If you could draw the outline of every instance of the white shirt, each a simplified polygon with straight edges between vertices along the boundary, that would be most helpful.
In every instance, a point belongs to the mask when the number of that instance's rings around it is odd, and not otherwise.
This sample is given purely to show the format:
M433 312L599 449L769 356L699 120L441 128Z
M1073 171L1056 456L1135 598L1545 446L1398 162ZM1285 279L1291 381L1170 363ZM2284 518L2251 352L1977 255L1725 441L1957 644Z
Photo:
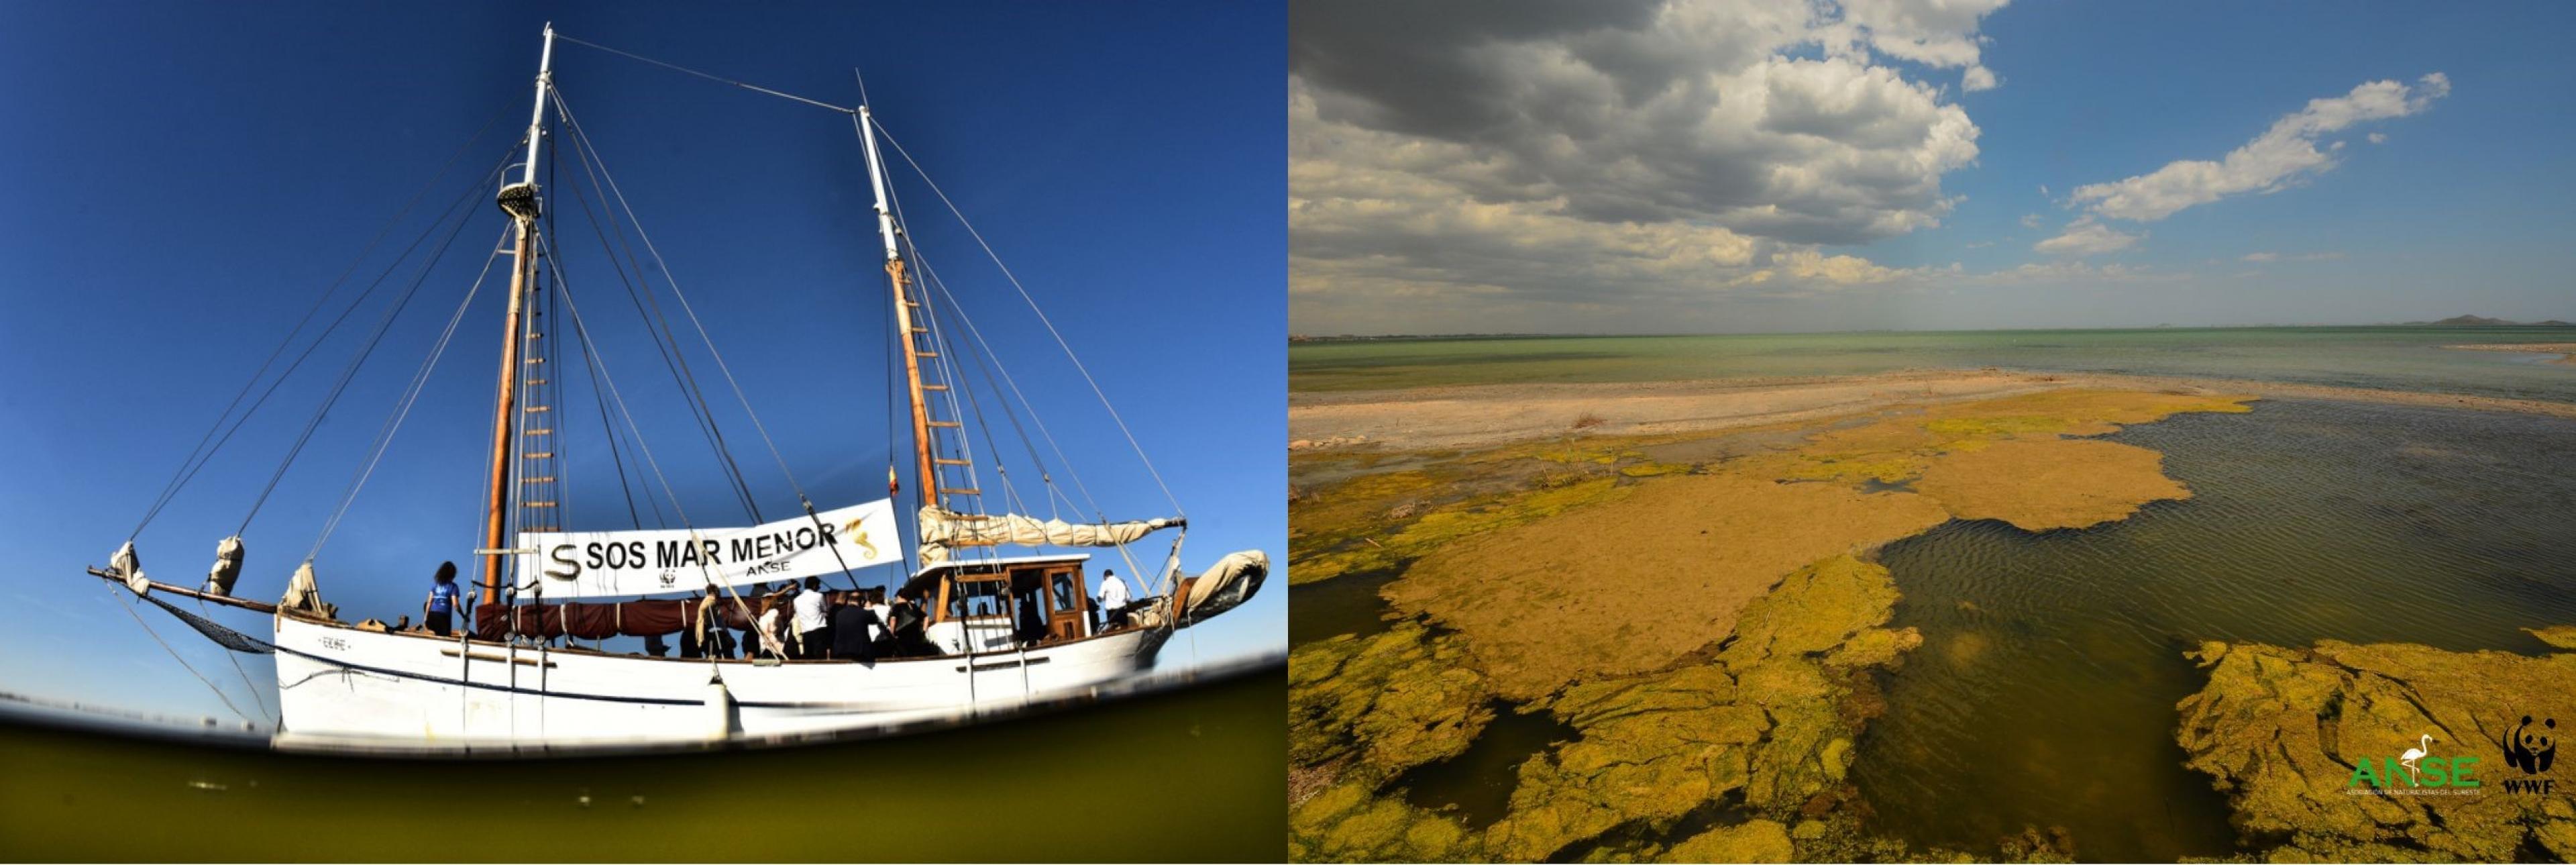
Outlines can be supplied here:
M876 617L878 623L890 623L890 608L888 604L879 603L866 606ZM869 639L873 641L886 632L881 624L870 628Z
M825 593L818 590L806 590L797 595L792 601L795 627L800 633L814 631L828 626L825 610Z
M1104 610L1113 610L1125 606L1129 601L1128 591L1124 583L1113 574L1103 574L1100 592L1100 601Z

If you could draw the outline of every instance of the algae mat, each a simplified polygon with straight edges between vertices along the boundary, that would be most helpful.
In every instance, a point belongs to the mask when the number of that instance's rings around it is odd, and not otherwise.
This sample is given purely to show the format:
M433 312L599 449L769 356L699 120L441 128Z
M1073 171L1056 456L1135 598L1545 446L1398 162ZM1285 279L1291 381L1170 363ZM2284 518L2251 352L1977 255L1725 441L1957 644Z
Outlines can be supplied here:
M1300 493L1304 521L1292 538L1291 565L1307 585L1364 569L1402 568L1381 590L1399 621L1386 631L1307 642L1292 654L1292 858L1300 860L1412 859L1901 858L1923 855L1865 832L1851 771L1864 725L1885 706L1869 672L1896 666L1922 639L1913 629L1884 627L1899 596L1883 568L1865 558L1873 548L1961 517L1983 518L1999 507L2031 527L2088 526L2190 491L2163 475L2153 452L2084 438L2183 412L2244 412L2243 399L2196 394L2063 391L1929 408L1894 408L1775 447L1689 464L1654 459L1682 441L1631 440L1530 446L1418 463L1402 477L1348 479ZM1488 826L1411 803L1389 786L1409 769L1456 757L1490 721L1497 695L1514 711L1551 713L1573 733L1519 763L1507 811ZM1944 485L1942 467L1951 459L1988 459L1992 480ZM2043 840L2026 849L2034 856L2057 850ZM1995 450L2029 459L1991 462ZM2070 496L2069 483L2102 481ZM1523 481L1491 489L1495 476Z
M2422 859L2488 861L2576 858L2576 805L2553 777L2556 720L2576 721L2576 654L2556 653L2535 657L2497 651L2460 653L2407 644L2355 645L2327 640L2304 650L2256 644L2208 643L2194 655L2210 667L2208 687L2181 702L2180 741L2194 770L2207 773L2232 797L2238 827L2254 838L2279 843L2273 855L2328 860L2405 861Z

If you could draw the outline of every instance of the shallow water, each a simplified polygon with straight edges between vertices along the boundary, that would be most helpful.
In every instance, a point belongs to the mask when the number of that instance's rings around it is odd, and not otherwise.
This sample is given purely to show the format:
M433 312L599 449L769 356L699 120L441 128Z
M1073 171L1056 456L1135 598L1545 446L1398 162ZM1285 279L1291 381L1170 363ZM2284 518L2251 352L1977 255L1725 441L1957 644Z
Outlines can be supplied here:
M2443 349L2452 344L2570 341L2576 328L2299 327L2281 328L1916 332L1640 337L1487 338L1303 343L1289 347L1291 390L1341 390L1465 384L1590 382L1865 374L1912 368L1980 368L2256 379L2336 386L2425 391L2576 402L2576 366L2542 363L2549 355Z
M2251 415L2184 415L2126 430L2112 438L2165 452L2165 471L2192 487L2194 499L2152 504L2130 519L2089 530L2029 534L1997 522L1951 523L1881 551L1903 595L1894 624L1921 628L1926 641L1890 679L1888 714L1870 724L1853 774L1879 814L1874 828L1914 841L1990 852L1996 839L2028 826L2069 828L2083 860L2158 861L2232 853L2235 837L2208 777L2182 769L2174 704L2205 681L2183 653L2206 639L2304 645L2323 639L2414 642L2452 650L2500 649L2533 654L2546 648L2518 628L2576 622L2576 423L2522 415L2327 402L2262 401Z
M2187 414L2129 428L2111 438L2164 452L2166 472L2192 487L2194 499L2151 504L2127 520L2087 530L2030 534L1998 522L1953 522L1880 551L1903 594L1894 624L1921 628L1926 640L1887 681L1888 714L1871 722L1860 743L1853 776L1876 810L1872 831L1992 857L1999 839L2028 827L2068 827L2081 860L2159 861L2236 852L2225 802L2204 776L2182 769L2174 704L2205 681L2184 654L2203 640L2413 642L2454 650L2542 651L2520 628L2576 621L2576 422L2530 415L2319 401L2265 400L2249 414ZM1465 755L1415 770L1398 781L1415 805L1449 809L1480 826L1506 807L1516 765L1567 734L1551 721L1503 713ZM1394 571L1292 588L1292 643L1384 629L1378 590Z
M1268 861L1279 857L1284 833L1285 706L1283 676L1274 668L1214 683L1028 719L892 739L723 753L520 761L410 761L291 755L0 722L0 860L21 861Z

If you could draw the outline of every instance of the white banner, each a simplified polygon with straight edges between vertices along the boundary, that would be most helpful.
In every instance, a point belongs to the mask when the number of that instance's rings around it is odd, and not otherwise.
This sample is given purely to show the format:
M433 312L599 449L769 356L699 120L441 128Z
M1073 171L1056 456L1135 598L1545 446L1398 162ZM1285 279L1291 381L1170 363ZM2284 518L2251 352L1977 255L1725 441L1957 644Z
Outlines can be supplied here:
M712 582L730 586L831 574L902 561L901 539L891 500L877 501L741 528L519 534L518 564L523 586L531 574L541 574L539 591L549 600L697 591Z

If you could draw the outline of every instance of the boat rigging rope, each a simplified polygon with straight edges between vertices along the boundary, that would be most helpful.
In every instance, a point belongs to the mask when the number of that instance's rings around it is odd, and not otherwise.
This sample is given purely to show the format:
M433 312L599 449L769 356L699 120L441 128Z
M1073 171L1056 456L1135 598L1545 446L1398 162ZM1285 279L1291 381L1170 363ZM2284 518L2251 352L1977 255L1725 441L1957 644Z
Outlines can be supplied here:
M339 503L325 523L304 561L309 563L316 558L335 530L389 447L392 440L425 389L426 383L458 330L468 309L502 253L497 244L506 239L509 228L505 227L493 251L422 363L377 434L366 460L352 477Z
M624 241L624 225L615 222L613 210L609 221L601 222L578 184L572 185L574 197L598 235L614 271L646 324L657 350L690 405L694 419L724 468L741 504L756 523L764 521L744 475L731 454L713 412L686 361L685 355L647 280L644 267ZM594 188L601 191L603 211L610 193L617 191L612 176L607 176L604 162L596 162L597 170L592 169L597 156L556 88L548 91L576 146L576 156ZM626 265L618 263L616 250L609 250L605 225L614 229L619 246L624 248L636 278L628 281ZM634 223L649 252L653 250L649 235L645 235L640 222ZM678 295L676 283L665 266L662 273ZM657 251L653 252L658 267L663 264ZM659 325L659 333L652 332L652 325ZM625 206L621 192L617 202ZM633 220L631 208L627 208L628 218Z
M471 219L460 219L421 267L420 273L384 315L360 351L347 365L249 509L234 534L242 534L312 437L331 409L344 394L358 371L382 343L385 334L415 296Z
M870 120L878 131L934 193L987 254L1052 336L1066 356L1091 388L1174 508L1176 516L1186 517L1186 513L1136 438L1112 405L1095 379L1023 285L955 204L881 123Z
M699 543L700 539L679 498L659 466L624 400L587 333L586 327L550 247L543 258L553 267L557 291L573 324L575 335L584 345L584 355L592 364L633 437L640 452L666 496L673 502L675 512L684 526L691 534L692 543ZM746 621L754 625L753 630L758 631L757 620L734 587L714 579L708 572L708 565L702 559L699 566L703 580L729 597ZM762 640L775 646L775 642L763 632Z
M556 31L555 38L576 44L740 88L846 114L856 114L856 110L723 77L575 38Z
M133 610L131 603L117 597L119 607L127 612L147 634L189 673L212 691L227 708L246 722L251 720L250 716L239 709L224 692L190 664L178 652L159 636L141 616ZM111 596L115 596L116 586L102 586Z
M550 93L567 128L571 130L577 158L581 159L587 175L595 164L598 173L591 178L594 188L605 182L605 198L612 197L635 231L695 331L716 363L720 373L754 426L756 432L796 494L803 509L818 530L828 531L817 514L815 506L751 404L746 393L688 300L676 277L641 223L596 148L583 131L556 89L549 88ZM854 591L858 586L857 579L837 546L829 547ZM638 263L637 271L639 282L644 274ZM673 355L679 354L675 339ZM590 213L584 200L585 215ZM739 474L738 466L733 470Z
M224 442L216 440L217 431L223 429L226 420L303 330L391 232L461 159L508 110L504 109L492 115L396 212L314 302L221 412L158 495L129 535L128 542L136 539L139 535L196 472L193 467L201 468L204 461L209 461ZM279 384L292 373L313 350L309 348L280 373ZM258 409L275 390L277 385L273 384L243 415L243 420ZM315 342L317 347L346 316L346 312L317 336ZM231 433L226 433L223 438L228 441ZM236 431L241 423L236 422L233 427Z

